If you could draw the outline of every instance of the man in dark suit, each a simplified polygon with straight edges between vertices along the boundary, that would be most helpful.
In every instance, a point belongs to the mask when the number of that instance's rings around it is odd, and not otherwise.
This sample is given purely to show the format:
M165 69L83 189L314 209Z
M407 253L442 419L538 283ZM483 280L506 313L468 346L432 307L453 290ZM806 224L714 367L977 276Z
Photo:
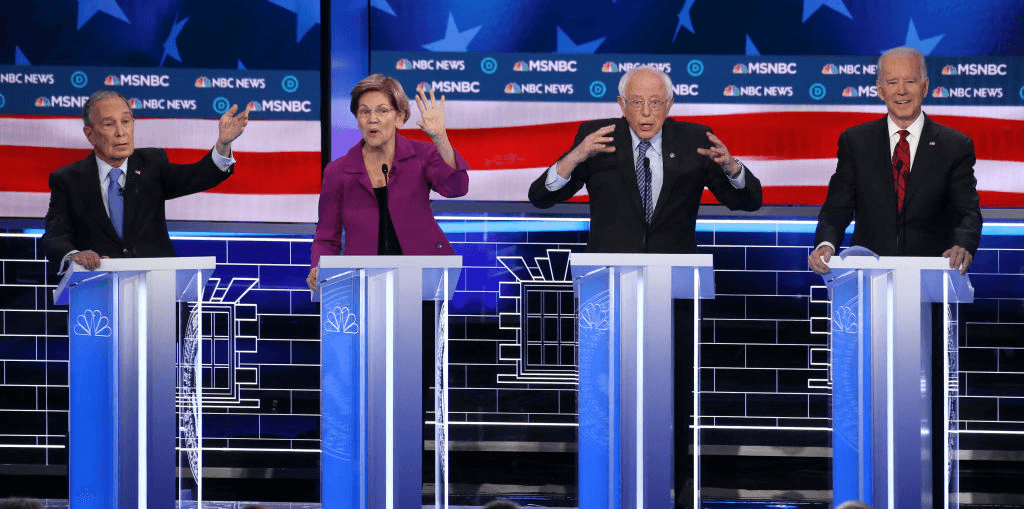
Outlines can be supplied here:
M233 106L220 118L218 139L213 150L195 164L183 165L169 163L165 150L150 148L136 150L134 146L134 120L128 103L121 95L109 90L100 90L89 98L83 107L84 133L95 149L88 157L53 172L49 179L51 194L45 232L41 240L48 259L64 271L69 260L93 270L100 266L101 258L118 257L162 257L175 255L167 230L164 204L167 200L212 188L231 175L235 161L231 156L231 142L241 135L248 121L249 108L236 116L237 106Z
M570 198L586 184L590 201L591 225L587 251L594 252L696 253L695 224L702 193L705 186L729 209L753 211L761 207L762 193L760 182L707 127L667 118L673 102L671 82L667 75L651 67L639 67L625 74L620 82L618 102L623 114L622 118L590 121L581 125L571 150L531 184L529 200L538 208L546 208ZM650 203L650 219L645 203Z
M759 181L707 127L668 118L673 101L671 81L667 75L651 67L639 67L623 75L620 81L618 102L623 114L623 118L589 121L580 126L571 150L532 183L529 193L530 200L536 207L545 208L570 198L586 184L589 193L591 222L587 251L627 253L696 253L695 225L703 189L708 187L720 202L733 210L756 211L762 204L762 189ZM674 445L675 496L679 507L687 507L693 491L692 458L688 458L692 402L692 323L692 302L674 301L674 340L679 347L674 348L674 426L676 438Z
M830 181L827 197L819 215L814 249L809 256L809 268L820 274L831 272L827 263L841 243L846 228L855 216L856 225L851 244L863 246L882 256L942 256L950 259L950 266L966 274L979 244L982 222L973 168L976 159L972 140L964 134L935 122L922 112L921 105L929 90L929 83L923 55L913 48L901 47L886 51L879 60L876 84L879 96L886 104L888 113L884 118L850 128L841 134L838 144L838 166Z

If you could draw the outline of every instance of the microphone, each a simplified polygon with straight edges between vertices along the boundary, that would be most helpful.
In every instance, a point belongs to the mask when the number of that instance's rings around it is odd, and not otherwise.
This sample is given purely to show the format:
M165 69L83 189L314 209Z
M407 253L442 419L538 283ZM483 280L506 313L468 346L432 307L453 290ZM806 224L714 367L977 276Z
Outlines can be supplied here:
M386 183L388 180L389 169L387 164L382 164L382 172L384 176Z
M902 171L903 167L903 163L902 159L898 159L894 167L897 171Z
M118 190L119 197L120 196L124 196L125 194L124 188L122 187L121 186Z
M650 169L650 160L648 157L644 157L643 161L644 165L646 168Z

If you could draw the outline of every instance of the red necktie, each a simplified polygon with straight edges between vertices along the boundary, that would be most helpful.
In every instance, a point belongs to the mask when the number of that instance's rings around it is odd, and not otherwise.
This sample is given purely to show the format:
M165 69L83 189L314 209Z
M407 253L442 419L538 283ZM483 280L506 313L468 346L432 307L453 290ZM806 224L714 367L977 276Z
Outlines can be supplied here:
M910 133L906 130L899 130L900 139L896 145L893 155L892 160L897 201L898 211L902 212L910 168L910 163L909 144L906 139Z

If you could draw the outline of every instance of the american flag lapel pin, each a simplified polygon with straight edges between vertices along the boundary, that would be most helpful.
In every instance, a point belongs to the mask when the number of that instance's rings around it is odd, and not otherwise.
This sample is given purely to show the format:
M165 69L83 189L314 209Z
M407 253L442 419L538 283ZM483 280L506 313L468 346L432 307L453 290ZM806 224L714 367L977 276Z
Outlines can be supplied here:
M141 170L136 169L135 172L136 175L141 175Z
M930 141L929 144L929 146L935 146L936 144L936 142L934 141Z
M670 153L669 156L671 158L675 158L675 153Z

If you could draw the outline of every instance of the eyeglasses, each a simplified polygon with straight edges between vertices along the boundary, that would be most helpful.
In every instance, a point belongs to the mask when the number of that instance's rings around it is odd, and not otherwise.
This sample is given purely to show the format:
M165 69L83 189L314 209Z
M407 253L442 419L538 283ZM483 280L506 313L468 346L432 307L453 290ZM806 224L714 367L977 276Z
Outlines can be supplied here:
M376 113L378 117L388 116L394 109L382 106L379 106L373 110L368 109L370 108L360 107L357 111L357 117L369 117L372 111Z
M646 101L642 99L631 99L626 101L626 103L632 110L637 111L641 110L646 102L652 112L659 111L666 107L668 101L659 99L651 99Z

